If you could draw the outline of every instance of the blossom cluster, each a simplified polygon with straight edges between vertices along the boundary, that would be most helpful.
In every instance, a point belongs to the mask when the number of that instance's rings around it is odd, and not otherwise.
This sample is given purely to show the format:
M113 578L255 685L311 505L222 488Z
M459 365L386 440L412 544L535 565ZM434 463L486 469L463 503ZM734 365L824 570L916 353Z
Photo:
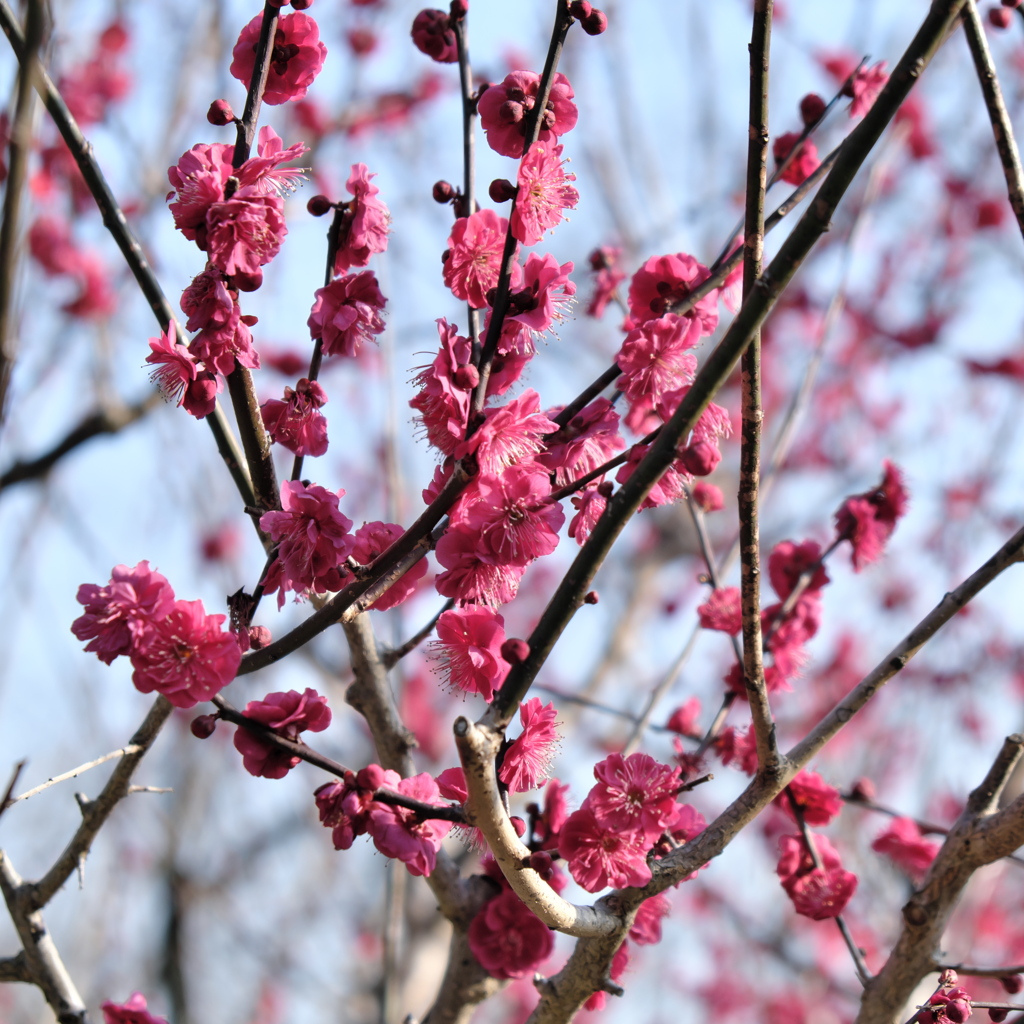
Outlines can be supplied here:
M133 683L142 693L159 692L178 708L189 708L214 696L235 677L243 653L237 636L222 629L225 615L207 615L201 601L177 600L167 579L143 561L130 569L122 564L114 567L108 585L82 584L76 596L85 611L70 627L78 640L90 640L86 648L108 665L121 655L128 655L133 668Z

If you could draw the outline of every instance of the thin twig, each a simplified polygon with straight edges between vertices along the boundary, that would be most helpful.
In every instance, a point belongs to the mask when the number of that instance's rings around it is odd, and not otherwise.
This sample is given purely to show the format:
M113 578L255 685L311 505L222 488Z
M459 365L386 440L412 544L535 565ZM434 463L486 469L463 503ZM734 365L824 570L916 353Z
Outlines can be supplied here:
M16 764L12 772L9 782L2 799L0 799L0 816L14 803L17 798L12 798L12 793L27 762L23 759Z
M449 599L431 620L412 636L398 647L381 653L380 660L386 669L390 669L399 661L421 644L434 630L439 619L444 613L454 607L454 599Z
M3 209L3 219L0 225L0 426L5 420L10 379L16 355L16 346L13 327L13 298L17 265L20 210L32 140L32 123L35 110L34 68L45 30L45 10L42 0L28 0L26 7L25 52L30 58L21 62L18 73L16 106L10 133L8 167Z
M111 752L50 779L43 783L12 798L11 803L26 800L44 791L52 786L76 777L91 769L116 758L141 752L141 748L135 745L130 745Z

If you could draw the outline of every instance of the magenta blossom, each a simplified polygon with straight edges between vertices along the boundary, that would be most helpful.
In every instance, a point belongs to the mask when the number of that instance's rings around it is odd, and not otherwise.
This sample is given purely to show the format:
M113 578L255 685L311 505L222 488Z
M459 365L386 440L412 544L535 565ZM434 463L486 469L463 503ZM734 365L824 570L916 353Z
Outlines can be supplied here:
M278 545L278 555L271 564L264 582L264 593L279 591L279 607L283 605L285 592L289 590L299 593L308 589L321 593L341 588L344 570L344 562L351 549L351 521L339 511L339 501L345 491L332 492L316 484L304 485L299 481L285 481L281 486L281 511L269 511L260 518L260 525Z
M563 218L563 210L576 208L579 198L578 191L567 182L575 181L575 175L563 172L562 147L536 142L521 162L518 174L518 189L511 217L512 236L525 245L530 246L538 243L549 229L553 229Z
M686 252L652 257L634 274L629 288L628 299L631 316L637 325L672 312L675 305L687 299L693 289L708 278L709 270ZM698 301L686 316L700 321L702 334L707 335L713 332L718 322L717 291L713 291Z
M920 828L911 818L894 818L886 830L876 838L872 845L872 849L887 856L916 881L920 881L939 852L940 846L938 842L924 838Z
M166 1019L152 1015L148 1010L146 998L140 992L136 992L123 1004L116 1004L110 1001L104 1002L101 1006L104 1018L104 1024L167 1024Z
M597 782L586 799L598 823L608 829L635 834L648 846L658 840L674 816L676 795L680 785L678 770L658 762L648 754L637 752L625 757L615 752L594 766L594 774Z
M408 404L420 413L419 419L425 429L428 442L444 454L451 455L465 436L472 390L479 381L478 370L471 364L472 346L469 339L459 336L456 327L442 318L437 323L441 343L439 351L432 364L421 368L413 383L421 390Z
M505 751L498 777L512 793L529 791L538 787L547 774L557 741L556 722L557 712L552 703L543 706L539 698L532 698L520 706L520 720L523 731Z
M175 595L166 578L150 568L148 561L141 561L133 569L123 565L114 566L108 586L102 587L92 584L81 584L76 599L86 609L70 628L78 640L91 640L84 650L96 653L99 659L109 665L118 656L130 653L134 641L154 622L166 616L174 607Z
M456 298L466 301L474 308L483 308L488 305L487 294L498 283L508 221L488 208L455 221L448 242L448 248L444 256L443 281Z
M587 892L596 892L607 887L644 886L651 880L652 875L646 861L646 855L649 845L639 833L609 829L599 824L590 805L586 801L581 808L569 816L559 834L558 851L566 861L571 875Z
M339 229L338 249L334 266L334 273L339 274L353 267L367 266L371 255L386 252L390 227L390 214L386 205L377 198L379 190L370 180L377 175L369 173L367 164L357 163L352 165L346 188L354 198L347 204Z
M510 667L501 654L501 647L505 640L504 621L501 615L489 608L476 606L447 610L439 618L436 626L437 640L431 644L446 682L469 693L480 693L488 702L492 699L496 688L502 683Z
M703 629L721 631L736 636L742 628L742 618L739 587L728 587L715 589L706 602L697 608L700 624Z
M468 930L468 942L474 957L493 978L523 978L532 974L552 952L554 943L553 932L536 917L514 892L507 890L489 900L473 919Z
M469 439L457 445L454 453L459 459L472 452L476 454L480 472L492 476L500 474L505 467L532 459L544 448L543 436L558 430L558 425L541 413L539 395L534 389L528 389L503 407L484 410L485 421Z
M645 900L638 909L634 922L629 931L628 938L638 945L644 945L655 944L661 941L662 933L662 919L670 913L671 907L667 898L661 893Z
M843 800L838 790L824 782L820 775L808 770L802 770L793 778L786 791L778 797L775 802L782 810L795 820L791 800L796 803L806 824L816 827L827 825L839 814L843 806Z
M433 871L441 841L453 827L450 821L431 819L419 821L416 813L406 808L374 802L369 812L368 830L377 849L386 856L402 860L412 875L427 876ZM395 788L400 795L431 804L442 804L440 792L434 779L427 772L410 778L400 780Z
M273 442L278 443L296 455L317 457L322 455L328 450L327 421L319 409L328 401L326 393L318 382L303 378L298 381L295 389L286 386L282 400L272 399L260 405L265 426Z
M142 693L158 691L177 707L188 708L210 699L235 678L241 659L241 652L235 634L223 631L224 615L207 615L201 601L178 600L166 616L150 624L134 642L130 655L133 668L133 684Z
M781 176L781 180L790 184L800 185L819 168L820 162L814 141L808 138L801 143L799 149ZM789 156L800 136L796 132L779 135L773 143L773 157L780 167Z
M523 156L527 120L535 105L540 79L538 74L521 70L512 72L500 83L490 85L479 98L478 107L480 120L491 148L502 155L518 158ZM574 94L568 80L563 74L555 72L547 106L542 115L538 141L550 145L556 137L570 131L578 120L578 110L572 102Z
M859 572L864 566L879 559L899 519L907 512L908 493L903 483L902 472L886 459L884 463L884 474L881 483L873 490L848 498L835 514L837 538L850 541L852 547L851 558L855 571Z
M699 341L702 331L699 320L669 314L663 317L645 321L627 335L615 362L623 372L618 385L631 403L654 402L692 382L696 368L696 358L692 351Z
M586 311L587 316L598 318L602 316L608 304L615 295L619 284L628 276L615 265L622 252L621 247L603 246L594 250L589 257L590 268L595 272L594 292Z
M361 565L369 565L405 533L405 529L398 524L390 524L378 521L363 524L352 536L351 556ZM426 573L428 566L426 558L420 560L391 585L388 590L371 605L374 610L383 611L393 608L404 602L415 592L418 582Z
M246 275L252 277L260 274L260 267L270 262L277 254L287 233L287 229L283 214L284 200L276 195L257 195L237 193L230 199L210 205L206 215L206 250L212 263L227 275Z
M302 731L321 732L331 723L331 713L326 699L309 687L301 694L293 690L268 694L262 701L250 701L241 714L267 726L286 739L297 741ZM240 726L235 731L234 745L243 756L243 765L251 775L273 779L282 778L299 763L300 758L276 746L255 732Z
M454 31L448 14L441 10L433 9L424 9L417 14L412 25L411 34L412 40L417 49L439 63L455 63L458 59L458 50Z
M273 42L270 67L263 97L265 104L276 105L303 98L322 67L327 53L326 46L320 41L317 23L307 15L298 11L280 17ZM232 54L233 59L229 69L231 75L248 87L255 68L256 51L263 19L262 13L256 16L243 28Z
M594 483L575 495L571 499L573 506L577 509L577 513L570 522L568 533L581 546L586 542L607 506L608 496L600 483Z
M475 529L467 524L450 525L438 542L435 552L438 563L446 570L435 577L435 587L439 594L464 602L478 602L495 607L513 600L529 561L496 563L492 554L482 543Z
M546 450L540 454L537 461L555 475L555 484L563 486L595 469L623 449L624 441L618 431L619 415L608 398L598 397L572 418L550 441ZM560 406L545 413L554 421L561 410Z
M364 342L383 332L385 325L381 314L387 301L380 291L376 277L372 271L364 271L359 273L336 278L328 285L315 291L315 299L307 324L313 337L322 339L324 354L356 357Z
M534 331L541 332L549 330L555 320L562 320L576 290L576 285L568 278L575 267L571 261L561 265L551 254L530 253L522 272L522 283L510 294L507 320L520 323Z
M202 364L197 362L186 347L177 342L176 325L172 320L162 336L149 339L151 353L145 361L155 367L151 374L151 379L165 396L197 418L202 418L212 413L216 405L216 396L222 388L222 384L215 374L202 368Z
M223 274L211 265L208 269L195 277L193 281L182 293L181 308L188 318L186 329L199 332L189 344L188 350L195 359L200 360L211 370L226 375L234 371L236 358L240 365L253 369L260 369L260 358L252 346L252 335L248 328L256 322L256 317L242 315L237 300L237 291L228 288Z
M883 61L869 67L861 68L854 73L851 80L844 88L844 94L852 96L852 102L849 111L850 118L860 117L867 113L888 81L889 76L886 70L886 63Z
M822 920L839 916L857 889L857 876L843 869L839 855L828 839L819 835L811 836L823 866L818 869L799 835L784 835L779 842L781 854L777 869L783 887L792 900L797 913L815 920Z

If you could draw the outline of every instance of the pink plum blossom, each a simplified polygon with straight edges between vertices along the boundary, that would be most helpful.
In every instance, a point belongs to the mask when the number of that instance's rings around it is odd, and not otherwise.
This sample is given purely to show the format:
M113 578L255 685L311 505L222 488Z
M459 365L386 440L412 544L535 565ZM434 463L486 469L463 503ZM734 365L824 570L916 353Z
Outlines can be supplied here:
M480 120L491 148L502 155L519 158L523 155L527 120L535 105L540 79L537 73L519 70L509 73L501 83L490 85L481 95L478 104ZM557 71L554 76L547 107L542 116L538 141L549 145L554 142L554 138L571 130L577 122L578 112L572 101L574 94L568 79Z
M351 549L351 521L339 511L339 501L345 491L332 492L317 484L305 485L299 481L284 481L281 486L281 510L267 512L260 518L260 526L278 545L278 553L268 571L263 587L267 594L279 591L278 605L283 607L285 591L301 592L310 589L317 593L340 588L344 561Z
M578 413L549 440L547 449L540 454L537 461L555 475L555 484L563 486L597 468L623 449L624 441L618 432L619 416L609 399L599 396ZM554 421L562 408L548 410L547 415Z
M699 606L697 610L701 627L708 630L721 631L736 636L742 628L742 616L739 587L728 587L715 589L706 602Z
M511 218L511 229L514 237L524 245L530 246L538 243L549 229L553 229L563 218L562 210L575 208L579 199L578 191L567 182L575 181L575 175L563 172L562 147L537 142L532 145L520 164L518 175L518 189Z
M637 834L649 846L659 838L674 816L676 795L680 784L678 770L658 762L648 754L638 752L625 757L617 753L611 754L595 766L594 773L597 782L587 799L597 822L605 828Z
M595 273L593 294L586 310L586 316L600 318L615 294L618 287L627 275L617 267L617 261L622 252L621 247L603 246L594 250L589 257L590 267Z
M881 483L873 490L848 498L835 514L837 538L850 541L852 549L851 558L855 571L859 571L866 565L878 560L899 519L907 512L908 496L900 470L887 460L884 463L884 474Z
M650 257L632 277L628 295L630 314L637 325L671 312L674 305L686 299L694 288L708 278L709 270L686 252ZM702 335L711 334L717 325L718 319L716 290L699 300L687 316L700 322Z
M310 687L301 694L294 690L270 693L261 701L250 701L241 714L273 729L278 735L297 742L301 731L321 732L328 727L332 717L326 699ZM282 778L299 763L300 758L274 745L255 732L239 725L234 736L234 746L243 756L243 765L251 775L272 779Z
M814 140L807 137L800 145L799 149L781 176L782 181L795 185L800 185L821 166ZM799 133L791 132L778 136L773 143L773 156L779 167L785 162L799 139Z
M482 546L476 530L467 524L456 524L449 527L438 542L435 551L437 562L446 570L435 577L435 587L439 594L464 602L480 602L485 605L496 606L509 602L516 596L521 579L527 567L527 561L495 563L492 554Z
M206 214L206 250L212 263L227 275L258 275L262 266L270 262L279 251L287 231L283 214L284 202L280 196L236 193L231 199L211 204Z
M596 482L571 497L571 502L578 512L571 521L568 530L569 535L582 546L590 536L597 522L607 507L608 498L601 484Z
M673 392L692 382L696 367L696 358L692 351L701 338L701 326L698 320L670 314L660 318L648 320L628 334L616 359L616 363L623 372L618 385L631 402L646 400L656 401L669 392Z
M300 11L279 17L273 44L270 67L263 97L265 104L276 105L303 98L322 68L327 52L326 46L320 41L317 23L311 17ZM229 73L248 89L255 67L256 51L263 19L262 13L255 16L243 29L233 50Z
M174 607L175 597L173 590L164 576L149 567L149 561L141 561L132 569L120 564L113 568L109 583L103 587L92 584L81 584L75 597L85 610L70 628L78 640L91 640L84 650L96 653L99 659L109 665L118 656L130 653L133 644L152 623L165 617Z
M606 828L598 823L592 807L586 804L569 816L559 833L558 846L559 852L566 861L571 875L587 892L596 892L607 887L644 886L651 880L651 872L646 862L646 855L649 845L641 834Z
M222 631L225 615L207 615L201 601L178 600L166 616L152 622L134 642L130 654L133 670L133 683L140 692L149 693L155 690L163 694L176 707L189 708L200 702L210 699L233 680L240 664L241 651L233 633Z
M532 698L520 706L521 733L505 751L499 772L499 778L512 793L525 792L536 788L547 774L558 737L555 727L557 712L552 703L543 706L539 698Z
M340 274L353 267L362 267L367 265L371 256L387 251L390 226L390 214L386 205L378 198L379 190L370 180L377 175L369 173L367 164L357 163L352 165L346 188L354 198L347 203L339 229L338 249L334 266L334 274Z
M376 277L372 271L364 271L359 273L336 278L328 285L315 291L315 299L307 324L313 338L322 340L324 354L354 357L359 354L362 344L382 332L385 326L381 314L387 301L380 291Z
M378 521L363 524L352 536L351 556L361 565L369 565L405 533L404 528L398 524L390 524ZM427 573L428 564L426 559L421 559L397 580L371 606L374 610L385 611L395 607L407 600L416 590L418 581Z
M799 835L785 835L780 838L779 845L781 854L777 869L782 885L793 902L797 913L815 920L823 920L839 916L857 889L857 876L843 869L839 855L827 837L816 835L811 837L824 867L818 869Z
M536 917L514 892L506 890L488 901L472 920L468 932L468 942L474 957L493 978L523 978L532 974L552 952L554 944L553 932Z
M867 113L888 81L889 76L886 70L886 62L882 61L871 66L861 68L854 73L851 80L844 89L844 94L852 96L852 101L849 111L850 118L860 117Z
M808 770L802 770L793 779L787 788L788 794L784 792L776 800L777 805L792 818L794 818L790 797L798 805L805 823L814 827L826 826L839 814L843 806L843 800L838 790L824 782L820 775Z
M876 838L872 844L872 849L887 856L916 881L921 880L941 848L938 842L924 838L920 828L912 819L901 817L893 820L887 829Z
M417 49L439 63L455 63L458 59L458 51L455 35L449 15L445 11L434 9L424 9L417 14L412 25L411 34L412 40Z
M430 645L440 664L442 674L448 684L470 693L480 693L488 702L492 699L496 688L503 682L510 666L501 654L501 646L505 642L504 621L501 615L488 607L468 606L445 611L440 617L436 626L437 640Z
M421 368L413 383L421 390L408 404L418 411L429 443L446 455L451 455L464 439L468 418L472 388L479 379L479 374L471 364L472 347L469 339L459 336L456 327L442 318L437 323L441 344L438 354L430 365Z
M454 453L458 459L475 452L481 474L498 475L505 467L534 458L544 448L543 435L557 431L558 426L540 411L540 397L534 389L528 389L504 406L485 410L483 424L465 441L456 446Z
M452 826L450 821L431 819L419 821L416 813L406 808L374 801L369 811L368 830L377 849L386 856L402 860L412 875L429 876L434 869L437 850ZM413 777L400 780L394 788L400 795L423 802L437 804L441 803L441 796L436 782L427 772Z
M148 1011L146 998L140 992L136 992L123 1004L116 1004L111 1001L105 1001L101 1006L104 1018L104 1024L167 1024L166 1019L153 1015Z
M492 210L484 209L455 221L443 260L443 281L456 298L468 302L473 308L483 308L488 305L487 293L498 284L508 222Z
M212 413L216 405L216 395L222 388L222 384L215 374L202 368L186 347L177 342L176 325L172 320L159 338L149 338L151 353L145 361L155 367L151 374L151 379L169 400L178 399L176 404L197 418L202 418Z
M303 378L298 381L295 389L285 387L283 399L271 399L260 406L265 426L273 442L278 443L296 455L317 457L322 455L328 450L327 421L319 409L328 401L326 393L318 382Z
M575 294L576 286L569 278L574 268L572 261L561 265L551 254L531 253L523 269L521 285L510 294L506 321L518 322L536 332L543 332L550 329L554 321L564 319L566 309Z

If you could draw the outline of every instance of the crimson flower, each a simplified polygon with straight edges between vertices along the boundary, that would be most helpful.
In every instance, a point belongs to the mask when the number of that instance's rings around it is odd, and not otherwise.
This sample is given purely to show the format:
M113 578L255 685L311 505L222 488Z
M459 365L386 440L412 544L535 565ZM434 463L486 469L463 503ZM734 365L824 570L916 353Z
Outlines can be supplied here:
M596 892L607 887L642 886L651 880L652 875L646 861L646 855L649 845L641 834L608 828L599 824L591 806L586 801L581 808L569 816L559 834L558 845L559 853L567 862L572 877L588 892Z
M562 147L538 142L533 144L521 161L518 173L518 189L511 217L512 236L525 245L530 246L539 242L547 231L555 227L563 219L562 210L576 208L579 198L577 190L567 182L575 181L575 175L564 173L562 161Z
M801 185L820 165L816 145L812 139L807 138L801 144L799 149L781 176L782 181L795 185ZM776 163L780 165L786 160L800 136L799 133L791 132L778 136L773 143L773 155Z
M104 1024L168 1024L165 1018L157 1017L148 1012L146 998L140 993L135 991L125 1004L116 1004L110 1001L105 1002L100 1006L104 1016Z
M559 430L557 425L540 411L540 397L534 389L527 389L519 396L502 407L484 410L485 421L470 438L456 446L454 453L458 459L475 452L481 474L499 475L505 467L534 458L544 447L543 435Z
M696 369L696 358L692 351L701 338L701 326L699 320L669 314L660 318L647 320L628 334L616 359L616 363L623 372L618 385L631 403L648 400L656 402L665 395L691 383Z
M435 9L424 9L417 14L412 25L411 34L412 40L417 49L439 63L453 63L459 60L455 33L451 25L450 16L443 11Z
M823 867L817 869L801 837L797 835L787 835L780 838L781 855L777 868L777 873L798 914L818 921L839 916L857 889L857 876L843 869L839 855L828 839L819 835L812 837Z
M506 322L518 322L536 332L543 332L550 329L554 320L562 320L565 314L564 309L575 294L576 287L569 277L575 267L571 261L560 265L555 257L549 254L530 253L522 272L522 282L510 295Z
M317 457L324 454L328 449L327 422L320 409L328 401L326 393L318 382L303 378L298 381L295 389L285 387L283 399L272 399L260 405L265 426L273 442L278 443L296 455Z
M670 313L675 304L687 298L692 290L709 277L709 270L686 252L652 257L633 275L628 294L630 314L637 325ZM700 322L702 335L711 334L718 324L717 291L713 291L697 302L687 316Z
M302 731L321 732L329 726L332 716L325 697L320 696L315 690L308 688L301 694L293 690L268 694L262 701L250 701L241 714L269 727L284 738L296 741ZM243 766L253 776L274 779L283 778L301 759L275 746L269 740L239 725L234 735L234 746L243 756Z
M353 267L367 266L371 255L386 252L390 227L390 214L386 205L376 198L380 191L370 180L377 175L369 173L367 164L357 163L352 165L346 188L354 198L347 204L339 228L339 245L334 264L334 273L339 274Z
M503 155L519 159L523 154L526 128L529 113L535 105L541 76L532 72L519 70L511 72L501 83L490 85L479 98L478 111L490 148ZM542 114L538 142L552 144L555 137L566 133L574 127L578 118L578 110L572 102L574 94L568 79L561 73L555 72L546 108Z
M151 379L168 399L177 399L177 404L196 418L202 418L212 413L216 405L216 395L222 388L222 384L215 374L202 368L186 347L177 342L176 325L172 320L159 338L149 338L151 353L145 361L155 367L151 374Z
M872 844L872 849L890 857L895 864L902 869L916 881L920 880L927 871L940 849L940 843L925 839L917 823L908 818L895 818L883 833L878 836Z
M572 418L550 441L547 448L538 457L537 461L554 474L557 486L563 486L596 468L622 450L624 442L618 431L619 415L609 399L599 396ZM546 412L552 420L563 410L561 406Z
M736 636L742 628L742 616L739 587L728 587L715 589L706 602L697 608L701 628L720 631Z
M315 299L307 323L313 338L322 340L324 354L354 357L359 353L363 343L384 330L385 325L381 315L387 300L380 291L376 277L372 271L364 271L359 273L336 278L328 285L315 291Z
M270 262L279 251L287 231L283 214L284 202L280 196L236 193L230 200L213 203L206 212L206 250L212 263L227 275L258 275L262 266Z
M498 281L508 222L492 210L483 209L467 217L458 218L453 225L444 259L443 276L444 283L458 299L466 301L474 308L483 308L488 305L487 292L496 286Z
M788 788L793 800L800 809L805 822L809 825L817 827L829 824L841 811L843 804L842 798L838 790L824 782L819 774L803 769L791 781ZM789 795L782 793L774 802L786 813L795 820Z
M852 547L851 558L855 571L859 572L863 567L879 558L899 519L907 512L908 496L900 470L886 459L883 478L877 488L847 499L835 514L837 538L850 541Z
M478 371L470 364L472 349L469 339L459 336L455 327L442 318L437 320L441 343L439 352L432 364L421 368L413 382L421 391L408 403L421 414L419 419L425 429L428 442L446 455L451 455L464 437L468 418L471 390L479 380Z
M627 276L624 271L617 268L616 264L622 251L620 247L602 246L592 252L589 258L590 267L595 273L594 292L585 312L588 317L600 318L619 285Z
M539 698L532 698L520 706L520 720L523 731L505 751L498 777L512 793L529 791L536 788L547 773L558 737L555 727L557 712L552 703L543 706Z
M317 23L310 16L298 11L279 18L272 49L271 62L263 98L264 103L275 105L303 98L322 67L327 53L326 46L320 41ZM255 59L263 18L262 12L256 16L244 27L232 52L233 59L229 69L231 75L248 87L255 68Z
M597 782L586 799L597 821L603 827L617 831L636 833L648 847L660 837L674 816L679 779L678 770L659 763L648 754L637 752L625 757L615 752L594 766L594 774Z
M488 702L492 699L496 688L503 682L509 666L499 651L506 638L502 616L490 608L475 606L447 610L439 618L436 626L437 640L431 645L447 683L470 693L480 693Z
M552 931L538 919L514 892L507 890L489 900L473 919L468 930L468 940L471 951L479 963L493 978L521 978L529 976L552 953L554 942Z
M436 862L436 855L442 840L452 828L452 822L435 819L419 820L416 812L406 808L375 802L369 807L368 830L377 849L385 855L403 861L412 875L429 876L433 870ZM427 803L440 804L441 796L436 782L427 772L413 777L400 780L395 788L400 795Z
M400 525L375 521L366 523L352 535L352 546L350 554L361 565L369 565L405 533L405 529ZM395 607L407 600L415 591L419 580L425 575L428 566L427 559L421 559L390 586L388 590L371 605L374 610L385 611Z

